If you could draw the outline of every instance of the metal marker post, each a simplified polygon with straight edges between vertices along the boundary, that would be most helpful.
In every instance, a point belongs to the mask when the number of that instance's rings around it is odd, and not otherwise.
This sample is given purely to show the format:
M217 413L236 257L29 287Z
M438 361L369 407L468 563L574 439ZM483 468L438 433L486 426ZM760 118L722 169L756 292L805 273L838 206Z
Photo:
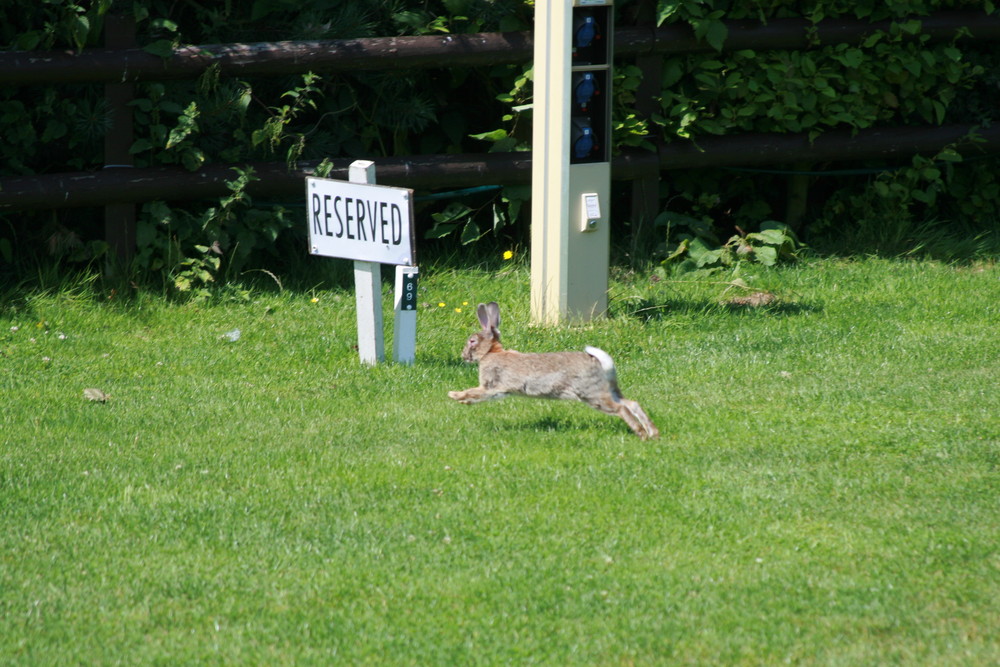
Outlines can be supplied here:
M384 360L384 341L381 296L381 267L380 263L354 260L354 269L359 357L362 363L373 365ZM354 183L375 184L375 163L365 160L356 160L349 166L349 181Z
M393 350L393 360L399 363L410 364L415 362L417 285L418 279L418 266L397 266L395 282Z

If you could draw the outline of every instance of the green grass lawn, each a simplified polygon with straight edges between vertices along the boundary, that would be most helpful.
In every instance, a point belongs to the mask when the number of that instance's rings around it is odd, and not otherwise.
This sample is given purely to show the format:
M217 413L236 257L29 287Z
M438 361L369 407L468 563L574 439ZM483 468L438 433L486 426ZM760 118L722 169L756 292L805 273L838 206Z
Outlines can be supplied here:
M764 308L728 308L719 302L740 292L711 279L649 280L649 275L620 271L613 282L611 316L592 325L546 329L528 325L528 268L504 263L464 271L434 265L422 268L417 363L366 368L358 364L352 291L222 293L210 304L179 304L145 293L123 302L88 286L8 295L0 310L0 662L7 664L775 664L998 664L1000 652L1000 266L826 259L775 270L755 269L744 281L779 298ZM642 442L622 422L579 404L515 399L464 407L447 399L447 391L476 385L476 370L457 359L465 339L476 328L474 304L494 299L502 303L505 344L526 352L599 346L615 356L624 394L640 402L663 433L659 440ZM87 387L107 393L106 403L84 398Z

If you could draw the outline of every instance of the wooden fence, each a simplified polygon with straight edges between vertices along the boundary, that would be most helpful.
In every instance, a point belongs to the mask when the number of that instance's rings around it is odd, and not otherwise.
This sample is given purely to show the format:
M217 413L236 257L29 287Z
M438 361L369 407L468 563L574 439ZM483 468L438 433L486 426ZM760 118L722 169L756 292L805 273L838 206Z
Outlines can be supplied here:
M88 49L81 52L0 52L0 84L35 85L58 83L118 83L148 80L194 79L212 65L220 66L220 74L236 76L301 74L307 71L367 71L506 64L528 62L534 53L532 32L510 32L338 40L204 45L180 47L166 60L127 43L128 38L102 49ZM870 23L857 20L827 19L815 25L805 19L778 19L765 24L751 20L727 21L728 35L723 48L727 51L747 49L807 49L821 44L856 43L877 30L889 30L891 21ZM708 45L697 40L689 26L631 27L617 28L614 39L616 57L623 58L713 51ZM966 29L970 40L1000 40L1000 16L989 16L982 12L953 11L922 18L922 34L936 41L950 40ZM111 37L128 31L128 21L120 18L106 26Z
M79 53L0 52L0 85L37 85L61 83L102 83L116 123L105 139L105 169L97 171L0 178L0 211L105 205L107 238L124 256L134 248L134 202L207 198L224 195L235 165L208 165L194 173L178 167L130 168L132 138L130 102L134 81L193 79L214 65L223 76L283 75L292 73L446 67L528 62L533 54L533 35L529 32L191 46L177 49L170 58L161 58L136 47L132 21L121 17L107 17L105 49L87 49ZM971 126L879 128L850 133L829 131L810 143L805 134L753 134L700 138L697 147L687 141L660 145L656 152L629 150L612 161L613 179L634 181L633 208L643 207L647 216L656 205L655 185L661 170L722 166L746 166L910 156L965 142ZM425 189L530 183L530 152L378 158L380 183ZM729 21L725 49L802 49L830 43L855 43L874 30L888 30L890 22L872 23L850 20L825 20L815 25L801 19L782 19L764 25L755 21ZM653 80L663 54L709 51L686 26L632 27L615 30L615 57L636 58L640 67L654 69ZM923 33L934 40L967 39L1000 41L1000 18L977 12L945 12L922 18ZM271 162L250 164L260 179L247 188L251 196L293 196L301 193L303 179L316 165L302 162L296 170ZM1000 152L1000 127L980 129L977 151ZM333 177L345 177L349 160L334 160Z

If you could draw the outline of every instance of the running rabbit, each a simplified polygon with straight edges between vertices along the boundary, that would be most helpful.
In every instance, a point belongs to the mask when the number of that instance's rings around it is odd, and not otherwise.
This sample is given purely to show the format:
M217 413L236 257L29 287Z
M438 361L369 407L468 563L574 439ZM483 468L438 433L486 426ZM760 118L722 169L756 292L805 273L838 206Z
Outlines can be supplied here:
M617 383L615 366L610 356L600 349L588 346L584 352L524 353L504 349L500 342L500 319L498 303L492 302L488 304L479 304L476 315L483 329L469 338L462 353L463 361L479 364L479 386L462 391L449 391L449 397L463 404L471 404L486 400L497 399L513 394L544 398L579 400L605 413L620 416L641 439L658 437L659 432L637 402L622 397Z

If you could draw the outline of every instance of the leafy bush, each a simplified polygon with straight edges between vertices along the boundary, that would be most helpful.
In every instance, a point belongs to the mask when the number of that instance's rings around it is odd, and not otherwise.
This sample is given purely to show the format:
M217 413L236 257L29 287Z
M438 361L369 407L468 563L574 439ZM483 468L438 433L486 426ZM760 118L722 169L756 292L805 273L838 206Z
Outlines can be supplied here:
M135 141L130 149L136 166L176 165L195 171L207 164L244 164L254 160L319 161L329 158L463 152L480 145L468 133L491 124L503 109L494 99L497 83L508 88L519 68L500 66L490 68L387 72L342 72L282 77L221 78L212 67L196 81L148 82L137 84L134 102ZM349 38L526 28L530 24L531 8L520 0L443 0L430 2L346 3L341 0L318 0L303 10L301 3L275 0L220 5L141 0L132 3L19 0L0 9L0 48L45 49L100 47L104 20L110 11L131 10L138 24L138 42L153 54L168 55L179 44ZM246 196L246 186L255 176L247 171L231 181L232 192L215 203L150 202L140 210L135 271L160 273L177 289L196 288L210 276L237 275L249 264L281 264L273 254L276 241L305 244L303 231L289 212L298 202L255 202ZM103 137L111 122L102 86L62 86L13 87L0 91L0 123L6 140L0 146L5 175L100 169L103 165ZM83 237L101 236L103 220L96 209L20 214L4 218L12 238L1 246L40 244L67 221ZM470 96L488 101L483 105L464 104Z
M636 95L646 73L629 62L616 63L613 104L613 149L651 147L657 141L695 141L705 136L760 132L802 132L814 138L830 130L958 123L990 125L1000 107L996 50L961 38L932 44L918 18L945 9L996 11L994 3L969 0L808 0L801 2L714 0L658 0L656 18L661 23L687 23L714 52L664 57L659 109L645 117L636 109ZM135 139L131 152L136 166L176 165L193 171L208 165L280 160L290 164L334 158L530 149L532 70L530 64L394 72L341 72L278 77L222 77L211 67L199 80L138 83L133 104ZM131 11L138 25L138 43L152 53L166 56L177 45L530 29L534 3L529 0L400 0L386 4L318 0L305 6L290 0L257 0L252 3L176 3L165 1L14 0L0 8L0 49L79 49L102 46L104 22L110 11ZM976 238L993 233L1000 215L995 162L965 162L954 150L940 155L862 165L886 175L814 178L810 209L799 232L814 246L834 237L895 252L933 220ZM173 287L198 289L205 279L238 275L252 266L281 267L275 249L304 247L304 229L296 223L295 202L254 201L245 195L253 173L235 171L230 193L214 202L151 202L140 209L135 272L162 276ZM8 87L0 91L0 163L6 176L100 169L103 165L103 139L112 119L101 85ZM740 233L784 217L786 173L739 175L723 170L670 172L660 186L664 211L707 223L721 250ZM525 240L529 188L518 185L459 199L424 202L420 211L430 237L472 243L494 234ZM0 215L0 257L7 259L33 247L71 262L91 260L106 251L98 209ZM896 21L855 44L817 44L801 51L725 50L728 20L753 19L766 22L795 16L815 23L830 18ZM615 4L620 26L629 22L639 3L623 0ZM825 172L837 164L785 165L787 171ZM881 242L864 230L891 231Z
M697 140L702 136L757 132L806 133L811 140L832 129L863 130L882 126L964 124L991 125L1000 101L995 52L960 38L934 44L922 30L921 16L947 9L996 11L994 4L961 0L889 1L772 3L719 0L659 0L660 22L687 22L717 53L670 56L664 60L664 87L660 112L648 119L663 141ZM1000 199L989 196L999 188L994 169L984 169L984 163L966 166L953 147L935 156L916 156L910 165L878 160L864 165L865 172L852 177L813 178L812 205L802 230L823 245L865 251L901 252L926 245L926 239L911 246L913 231L936 219L939 229L950 226L956 235L997 235ZM721 170L670 173L665 195L669 212L706 220L720 236L737 227L748 229L783 213L787 178L800 171L843 173L833 164L795 164L766 173L740 175ZM858 44L819 44L802 51L745 50L721 53L727 34L724 20L755 18L763 21L800 16L814 23L824 19L893 20L888 30L873 30Z
M667 237L675 240L669 247L667 256L663 264L677 263L682 270L699 270L710 272L721 269L734 268L737 273L743 264L756 263L766 266L773 266L782 260L790 260L796 257L800 244L794 233L785 224L775 221L764 221L757 232L747 232L739 228L721 245L707 218L698 219L687 216L663 212L655 223L667 227Z

